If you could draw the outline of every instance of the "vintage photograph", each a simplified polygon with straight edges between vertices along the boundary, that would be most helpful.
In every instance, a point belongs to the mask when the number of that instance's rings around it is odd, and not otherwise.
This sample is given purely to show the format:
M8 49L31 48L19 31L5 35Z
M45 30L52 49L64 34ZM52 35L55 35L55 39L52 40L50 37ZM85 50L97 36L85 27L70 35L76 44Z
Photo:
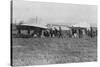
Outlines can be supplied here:
M98 30L97 13L97 9L98 9L96 5L78 4L61 3L47 2L28 1L20 0L11 0L11 25L10 23L11 29L11 66L30 66L39 65L58 64L79 63L88 62L96 62L97 60L97 34Z

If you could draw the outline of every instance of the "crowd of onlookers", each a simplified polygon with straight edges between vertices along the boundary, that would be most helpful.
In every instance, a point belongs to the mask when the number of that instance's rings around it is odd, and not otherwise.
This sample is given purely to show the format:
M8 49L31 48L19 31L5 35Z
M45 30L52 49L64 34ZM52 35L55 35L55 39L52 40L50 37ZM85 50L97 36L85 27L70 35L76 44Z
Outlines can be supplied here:
M24 30L28 31L25 33L27 34L23 33L22 34L23 30L21 30L21 28L24 28L22 27L20 28L20 30L16 28L16 34L12 34L14 33L11 34L16 36L14 37L41 37L39 38L48 37L54 37L63 38L67 37L74 38L72 37L77 38L75 37L82 38L84 36L88 36L92 38L93 37L97 36L97 29L93 29L93 27L90 27L90 29L78 27L70 27L70 29L68 30L62 30L62 29L60 26L58 30L56 27L52 28L42 29L38 28L36 29L32 28L31 30L31 28L27 28L27 26ZM13 30L12 31L13 33Z

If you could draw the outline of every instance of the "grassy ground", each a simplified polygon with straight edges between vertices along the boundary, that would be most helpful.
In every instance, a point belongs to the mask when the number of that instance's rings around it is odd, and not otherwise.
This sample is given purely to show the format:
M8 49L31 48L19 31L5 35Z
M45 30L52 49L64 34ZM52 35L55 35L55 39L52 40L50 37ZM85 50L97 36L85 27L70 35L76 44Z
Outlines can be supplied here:
M96 61L97 59L97 38L90 38L86 37L88 38L63 38L64 39L60 38L13 38L13 48L12 46L13 52L13 65L15 66L19 66L34 65L50 64L68 63L77 62L85 62Z

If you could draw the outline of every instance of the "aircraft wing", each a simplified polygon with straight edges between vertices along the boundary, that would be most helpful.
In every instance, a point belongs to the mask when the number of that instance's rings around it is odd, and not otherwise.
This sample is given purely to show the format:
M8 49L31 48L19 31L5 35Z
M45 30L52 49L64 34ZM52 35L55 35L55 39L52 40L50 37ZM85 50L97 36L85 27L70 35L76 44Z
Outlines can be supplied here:
M47 27L40 25L33 25L23 24L21 25L17 25L17 29L31 29L29 30L39 29L43 30L47 29Z

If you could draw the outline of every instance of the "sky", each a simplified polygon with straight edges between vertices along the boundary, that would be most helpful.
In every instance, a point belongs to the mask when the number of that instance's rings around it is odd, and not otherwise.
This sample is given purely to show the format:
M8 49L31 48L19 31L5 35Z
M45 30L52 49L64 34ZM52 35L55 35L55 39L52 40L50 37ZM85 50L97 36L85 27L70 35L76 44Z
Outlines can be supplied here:
M52 23L55 24L71 24L82 23L86 23L96 26L97 24L97 6L95 5L85 5L73 4L63 3L65 4L61 3L54 3L50 2L52 3L48 2L50 3L46 2L41 2L29 1L17 0L13 0L13 22L19 23L20 21L24 21L24 23L31 24L36 23L37 20L37 23L42 24L49 24L47 23L52 24Z

